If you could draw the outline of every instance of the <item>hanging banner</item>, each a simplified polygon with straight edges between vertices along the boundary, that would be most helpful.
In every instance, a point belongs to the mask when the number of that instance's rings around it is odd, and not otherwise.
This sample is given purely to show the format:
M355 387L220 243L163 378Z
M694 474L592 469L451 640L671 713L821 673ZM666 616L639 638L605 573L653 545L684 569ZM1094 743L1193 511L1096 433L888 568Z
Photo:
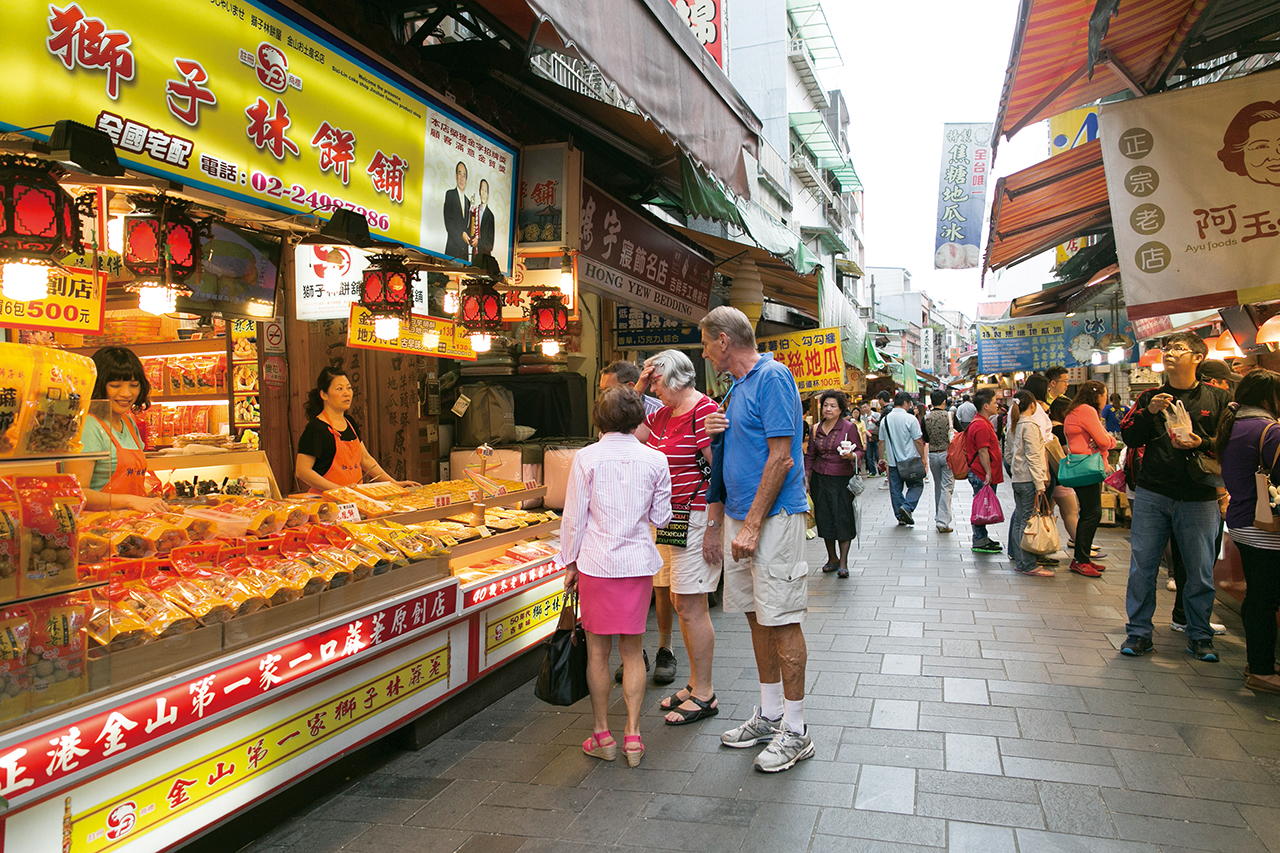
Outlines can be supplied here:
M377 337L373 318L368 311L356 305L351 305L346 345L353 348L406 353L418 355L476 361L478 357L471 346L469 336L462 327L446 319L414 314L410 323L402 323L400 333L396 340L385 340ZM428 349L423 341L423 334L434 331L440 338L438 346L434 349Z
M986 182L991 162L991 124L960 124L946 123L944 127L944 141L941 166L935 249L935 269L977 269L980 262L980 246L985 208Z
M840 329L832 327L757 338L757 348L760 353L769 352L790 370L801 394L830 388L839 389L844 385L843 359L840 341Z
M628 306L618 305L615 309L615 336L617 349L649 349L702 347L700 328L694 324L683 324L675 320Z
M1098 108L1094 106L1073 110L1049 118L1049 153L1051 157L1064 153L1086 143L1094 141L1098 136ZM1068 241L1056 247L1055 260L1055 268L1062 265L1081 249L1095 243L1095 237L1079 237Z
M710 261L589 182L583 181L578 282L609 298L691 323L697 323L709 311L713 266Z
M546 145L526 146L521 153L519 190L517 197L517 241L520 252L555 249L577 250L582 184L582 152L564 143Z
M318 213L324 218L337 206L362 213L376 236L418 246L429 252L462 257L477 247L446 246L442 209L456 184L455 163L466 165L465 195L454 203L466 213L482 178L488 181L490 217L480 216L480 229L492 220L492 253L508 272L514 231L511 225L516 149L359 55L355 50L299 15L252 0L185 4L177 26L172 4L161 0L85 0L57 3L17 0L7 6L0 47L11 68L1 129L10 130L48 125L52 103L57 115L105 130L126 166L222 196L289 213Z
M26 302L16 301L0 295L0 327L14 329L70 332L83 335L100 335L104 331L106 272L100 272L96 280L91 270L68 267L50 276L47 298Z
M1100 115L1103 157L1128 314L1136 318L1280 299L1280 276L1275 261L1280 232L1280 102L1275 101L1280 72L1274 71L1103 106Z
M725 0L672 0L677 11L690 27L695 37L705 48L720 67L724 69L724 18L723 9Z
M978 321L978 373L997 373L1017 371L1039 371L1055 366L1074 368L1089 365L1098 343L1107 333L1120 332L1135 340L1135 330L1128 320L1121 318L1118 329L1113 327L1109 316L1087 317L1082 316L1068 317L1064 314L1049 314L1034 317L996 320L982 320ZM1137 346L1129 348L1130 356L1126 361L1136 361L1139 356Z
M298 245L295 250L295 294L296 318L304 321L348 318L352 306L359 298L365 268L372 253L355 247L334 245ZM425 282L420 275L414 278L412 286L415 313L428 314L427 291Z

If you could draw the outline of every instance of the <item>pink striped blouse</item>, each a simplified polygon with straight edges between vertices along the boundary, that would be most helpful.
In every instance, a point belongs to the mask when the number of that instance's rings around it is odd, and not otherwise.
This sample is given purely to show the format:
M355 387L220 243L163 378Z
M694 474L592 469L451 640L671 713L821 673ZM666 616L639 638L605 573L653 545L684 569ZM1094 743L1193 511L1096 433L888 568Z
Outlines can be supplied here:
M662 565L650 527L663 527L671 521L671 480L666 455L640 443L631 433L605 433L597 443L580 450L573 461L560 533L561 550L556 559L556 565L565 566L576 561L578 570L591 577L616 578L654 575Z

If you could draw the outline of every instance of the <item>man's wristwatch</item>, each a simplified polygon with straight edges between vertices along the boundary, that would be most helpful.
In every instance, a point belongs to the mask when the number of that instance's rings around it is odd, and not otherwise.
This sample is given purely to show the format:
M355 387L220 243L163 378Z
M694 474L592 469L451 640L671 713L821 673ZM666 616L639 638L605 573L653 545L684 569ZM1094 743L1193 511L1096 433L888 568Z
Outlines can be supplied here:
M719 528L724 526L720 521L709 520L706 525L711 528Z

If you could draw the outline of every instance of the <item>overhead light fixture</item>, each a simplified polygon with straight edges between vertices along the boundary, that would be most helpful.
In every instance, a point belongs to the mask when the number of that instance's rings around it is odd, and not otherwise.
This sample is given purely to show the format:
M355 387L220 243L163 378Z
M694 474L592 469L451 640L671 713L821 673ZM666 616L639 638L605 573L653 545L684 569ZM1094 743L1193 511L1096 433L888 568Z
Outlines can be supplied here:
M1243 357L1243 353L1240 349L1238 343L1235 339L1230 330L1226 330L1218 337L1213 350L1223 354L1223 358L1230 357Z
M1165 368L1162 360L1155 363L1151 366L1152 372L1156 373L1160 373L1164 372Z
M246 307L246 313L254 317L263 318L271 318L274 314L274 304L270 302L255 299L247 302Z
M1152 367L1157 363L1161 363L1163 359L1163 350L1158 347L1151 347L1146 350L1140 358L1138 364L1142 367Z
M56 121L48 142L53 159L73 165L100 176L122 177L126 170L120 164L110 137L105 131L69 120Z
M457 319L468 332L493 334L501 331L503 327L502 312L502 298L488 279L466 279L459 307Z
M47 296L49 273L59 267L59 258L69 253L82 251L80 220L73 198L57 183L63 172L59 164L26 155L0 155L0 277L3 281L3 293L8 298L26 302Z
M412 309L412 291L411 284L415 274L410 270L403 256L392 253L380 253L369 256L369 264L363 272L360 297L357 303L374 317L375 335L381 340L395 340L399 338L402 322L410 321Z
M540 346L543 355L549 357L553 357L559 354L561 350L561 346L559 342L553 339L548 339L541 341Z
M473 351L479 353L490 351L492 344L492 337L486 333L474 333L470 335L470 341Z
M444 312L454 316L457 312L459 307L459 298L458 293L446 287L442 302L442 308Z
M1280 343L1280 314L1276 314L1266 321L1258 328L1255 339L1258 344L1275 344Z
M119 255L123 255L125 217L135 212L135 206L124 192L111 192L107 210L108 216L106 229L107 235L107 248L109 252Z
M423 333L423 342L424 346L427 350L434 351L438 350L441 337L439 332L433 328L432 330Z
M140 310L153 315L164 315L172 313L176 310L176 294L171 288L158 284L150 284L137 288Z
M561 351L561 343L567 340L569 335L568 322L568 311L562 300L562 295L558 294L541 294L532 300L528 309L528 315L533 324L534 337L540 341L544 355L553 356Z
M311 242L326 244L339 244L360 247L369 247L381 243L372 238L369 231L368 221L364 215L358 212L344 208L335 208L332 213L330 219L321 226L317 235L304 239L302 243Z
M1091 364L1094 366L1099 366L1103 364L1105 359L1105 356L1103 352L1099 350L1094 350L1091 355Z
M1123 362L1125 358L1126 349L1122 346L1111 347L1107 355L1107 360L1109 364L1117 364Z
M395 317L377 317L374 321L374 334L378 339L390 341L399 339L401 327L401 322L399 318Z
M562 295L567 299L572 298L574 290L573 260L567 248L563 250L560 268L559 288Z

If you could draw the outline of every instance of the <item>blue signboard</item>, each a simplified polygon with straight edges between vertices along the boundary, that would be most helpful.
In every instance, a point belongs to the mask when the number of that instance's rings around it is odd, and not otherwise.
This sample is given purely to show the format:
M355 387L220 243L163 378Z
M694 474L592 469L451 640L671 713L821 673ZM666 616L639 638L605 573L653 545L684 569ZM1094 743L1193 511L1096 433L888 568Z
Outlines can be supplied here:
M682 324L676 320L628 306L616 306L615 329L618 349L659 348L701 346L701 332L696 324Z
M1062 313L1034 317L979 321L978 326L978 373L1002 373L1020 371L1041 371L1053 366L1074 367L1089 365L1098 343L1107 334L1118 331L1134 339L1134 331L1129 321L1121 317L1119 330L1114 328L1109 317L1078 316L1068 317ZM1132 347L1127 361L1136 361L1139 355L1136 347Z

